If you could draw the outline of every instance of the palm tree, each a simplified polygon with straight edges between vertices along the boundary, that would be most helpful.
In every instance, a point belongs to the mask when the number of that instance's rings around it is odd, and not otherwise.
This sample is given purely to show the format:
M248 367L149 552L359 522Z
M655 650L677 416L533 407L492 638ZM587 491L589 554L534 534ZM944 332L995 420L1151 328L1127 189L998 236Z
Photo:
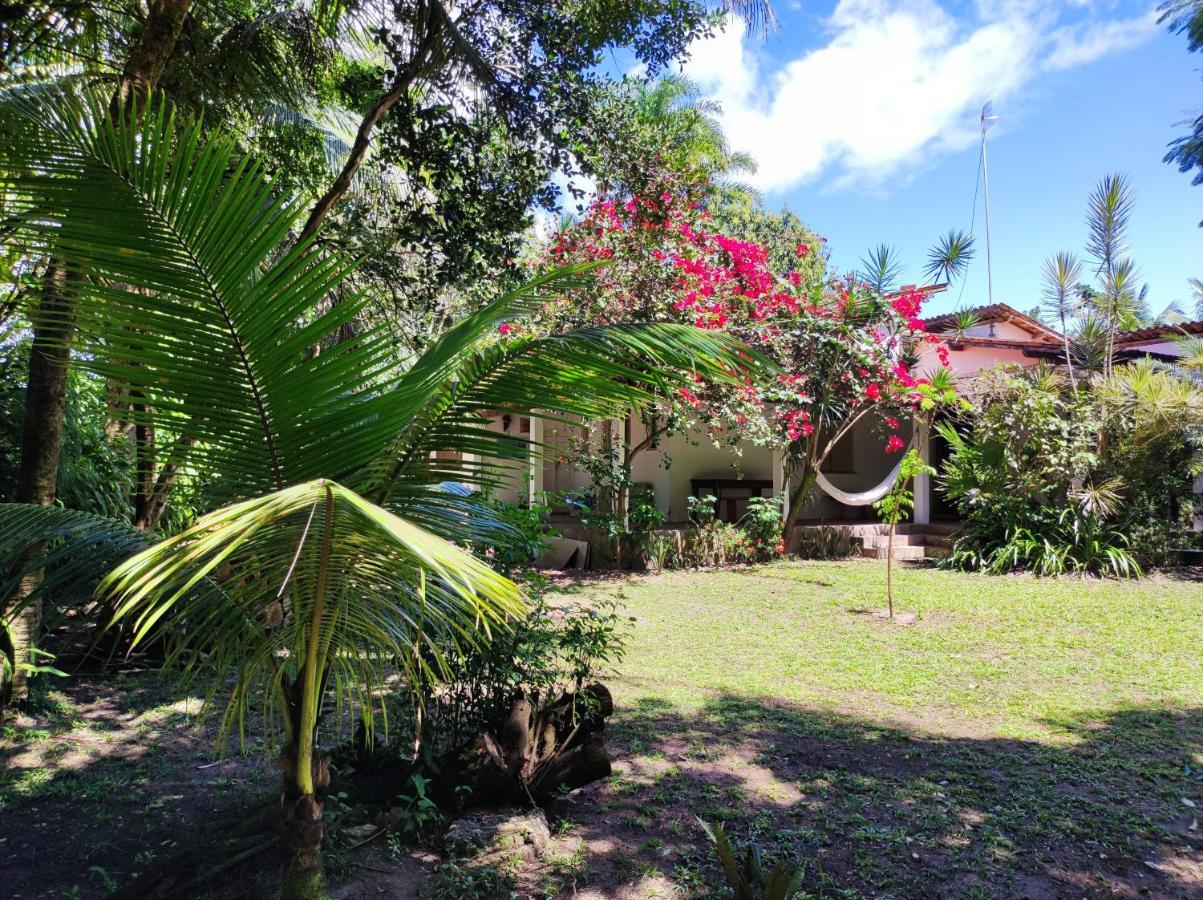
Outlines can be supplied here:
M1081 273L1081 265L1074 253L1060 252L1045 260L1043 268L1044 294L1044 308L1059 320L1063 343L1068 375L1072 389L1076 391L1077 387L1073 366L1068 325L1078 313L1081 307L1080 296L1076 290Z
M662 153L673 158L673 170L704 175L733 191L751 197L756 192L735 180L733 176L756 173L756 162L749 154L732 150L720 123L721 105L716 101L702 98L696 84L681 76L667 75L650 84L640 84L634 99L637 119L650 132L657 135L662 147Z
M225 691L221 735L241 729L247 707L258 698L283 736L288 860L285 896L321 896L322 809L328 764L316 745L322 714L332 700L358 711L369 735L383 672L396 668L413 684L437 678L447 649L484 640L522 609L519 589L447 540L495 542L506 530L478 497L444 489L446 480L494 486L528 465L528 444L488 428L492 412L580 419L613 418L687 383L691 372L716 381L741 378L761 362L730 338L681 325L595 327L547 337L499 337L500 326L534 315L562 290L580 285L585 269L554 272L522 285L447 331L407 369L382 329L313 354L312 349L361 312L364 297L315 313L355 266L347 257L288 238L303 214L299 205L275 197L254 161L239 158L231 140L179 121L165 102L154 103L136 118L107 116L107 97L85 89L40 87L11 93L0 105L0 167L10 182L10 245L36 255L51 241L64 267L79 279L72 318L90 367L142 401L130 414L135 422L174 433L172 463L182 470L204 471L211 495L226 504L185 531L120 563L99 588L138 645L170 635L170 659L189 677L212 674L211 700ZM72 560L73 571L104 574L138 539L114 523L51 507L0 506L0 572L19 560L16 581L47 563L21 556L38 544Z

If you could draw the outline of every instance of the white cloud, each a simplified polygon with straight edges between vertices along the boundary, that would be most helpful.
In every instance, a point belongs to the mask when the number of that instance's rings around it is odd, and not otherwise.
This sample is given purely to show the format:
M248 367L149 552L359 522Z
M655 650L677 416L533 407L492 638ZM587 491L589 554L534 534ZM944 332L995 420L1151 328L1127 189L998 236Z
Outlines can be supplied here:
M1109 54L1123 51L1139 45L1157 32L1158 11L1150 10L1146 15L1131 19L1083 25L1058 29L1053 35L1053 48L1046 61L1047 68L1051 70L1066 69L1093 62Z
M985 101L1013 99L1044 72L1082 65L1138 44L1156 32L1151 14L1134 19L1063 24L1058 20L1071 4L1037 0L1010 0L978 5L978 17L971 21L955 18L933 0L840 0L829 20L827 44L774 67L758 56L759 44L746 40L738 23L716 38L697 43L685 71L710 96L722 102L724 123L733 146L751 153L761 166L754 180L766 191L783 190L823 174L839 186L879 187L889 180L907 175L943 153L969 146L977 137L975 113Z

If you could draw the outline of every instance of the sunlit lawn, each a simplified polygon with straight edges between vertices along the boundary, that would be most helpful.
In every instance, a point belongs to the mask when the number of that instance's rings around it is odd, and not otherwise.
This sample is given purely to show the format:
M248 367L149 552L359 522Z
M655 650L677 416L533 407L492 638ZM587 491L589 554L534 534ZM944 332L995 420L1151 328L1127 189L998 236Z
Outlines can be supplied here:
M634 619L627 655L613 680L620 777L598 793L599 812L582 817L584 834L601 833L596 847L614 845L614 830L630 829L630 843L622 852L598 853L597 871L630 868L623 855L646 854L638 878L661 879L678 894L704 894L718 877L692 815L725 820L734 835L804 865L811 894L850 896L1203 896L1203 835L1195 819L1203 802L1203 582L1161 575L1138 583L976 576L905 567L896 576L897 607L907 624L884 621L884 562L788 562L757 568L585 581L566 587L563 600L616 598Z

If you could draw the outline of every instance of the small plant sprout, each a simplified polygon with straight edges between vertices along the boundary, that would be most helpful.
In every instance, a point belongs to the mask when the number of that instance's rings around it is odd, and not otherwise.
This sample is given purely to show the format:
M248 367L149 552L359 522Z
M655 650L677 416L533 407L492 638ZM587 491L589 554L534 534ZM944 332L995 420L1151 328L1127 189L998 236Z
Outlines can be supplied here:
M912 447L901 460L893 487L883 498L875 503L874 507L883 520L889 525L887 545L887 589L888 615L891 621L894 617L894 600L892 588L893 546L897 523L905 515L914 509L913 480L919 474L935 475L937 471L925 462L916 449Z

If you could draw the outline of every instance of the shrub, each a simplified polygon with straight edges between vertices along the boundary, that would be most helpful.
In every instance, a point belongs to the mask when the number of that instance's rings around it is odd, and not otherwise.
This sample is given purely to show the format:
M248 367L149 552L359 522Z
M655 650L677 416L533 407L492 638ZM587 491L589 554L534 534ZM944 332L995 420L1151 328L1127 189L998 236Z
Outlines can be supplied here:
M782 542L782 496L768 497L754 497L749 500L747 511L740 522L740 527L750 544L751 551L758 560L772 559L786 551Z
M800 529L798 554L801 558L822 560L837 559L848 555L850 551L850 542L838 528L830 526L819 526Z
M467 648L446 658L448 672L444 685L423 700L427 711L424 744L434 754L460 747L476 737L483 728L495 726L520 693L536 704L557 698L566 691L576 692L589 683L607 677L624 655L627 629L631 620L621 615L615 602L557 608L547 605L540 596L543 582L536 580L527 585L529 593L535 596L531 611L508 631L497 633L487 647Z
M507 575L525 572L548 547L548 538L552 531L547 522L548 506L544 503L512 504L492 499L489 504L496 518L506 525L509 539L483 548L484 555L488 557L492 567Z
M996 572L1025 568L1038 573L1093 572L1121 577L1139 576L1142 565L1165 563L1172 548L1187 544L1192 484L1203 427L1197 390L1143 364L1119 367L1111 377L1072 389L1054 372L1043 368L1026 371L1002 367L983 374L977 386L975 411L966 421L936 426L949 447L939 484L961 514L963 526L944 565Z

